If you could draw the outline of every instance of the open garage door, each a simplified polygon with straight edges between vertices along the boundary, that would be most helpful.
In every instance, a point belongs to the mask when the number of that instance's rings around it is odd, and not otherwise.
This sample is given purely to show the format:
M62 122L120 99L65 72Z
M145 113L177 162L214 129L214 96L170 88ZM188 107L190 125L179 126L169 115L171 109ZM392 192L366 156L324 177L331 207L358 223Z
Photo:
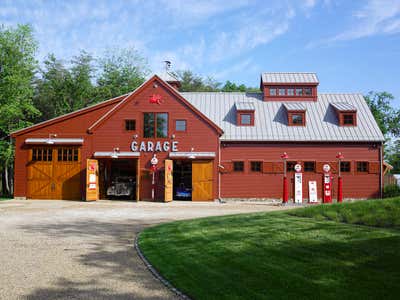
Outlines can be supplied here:
M209 201L213 200L213 161L193 161L192 166L192 201Z
M78 200L81 198L80 187L80 152L78 147L33 147L30 152L30 161L28 167L27 197L31 199L55 199Z

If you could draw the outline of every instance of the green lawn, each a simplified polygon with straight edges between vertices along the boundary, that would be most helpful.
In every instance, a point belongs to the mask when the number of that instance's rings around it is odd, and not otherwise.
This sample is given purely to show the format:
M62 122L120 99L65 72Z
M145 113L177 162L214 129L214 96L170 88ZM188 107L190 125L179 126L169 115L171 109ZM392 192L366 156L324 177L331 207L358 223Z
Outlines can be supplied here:
M139 246L152 264L175 286L195 299L370 299L400 299L400 232L398 218L394 221L392 211L399 211L400 199L393 199L382 202L373 202L367 201L343 205L343 212L334 205L313 207L294 211L250 214L208 218L164 224L147 229L140 234ZM361 221L356 223L369 223L370 218L364 220L359 212L364 211L371 215L376 211L380 221L372 224L388 226L393 223L394 228L382 228L341 223L356 220L339 217L331 218L342 222L326 220L330 215L329 211L335 211L336 216L347 215L349 211ZM385 215L392 220L386 222ZM378 204L382 204L385 209L381 209Z
M13 200L10 198L6 198L0 197L0 201Z

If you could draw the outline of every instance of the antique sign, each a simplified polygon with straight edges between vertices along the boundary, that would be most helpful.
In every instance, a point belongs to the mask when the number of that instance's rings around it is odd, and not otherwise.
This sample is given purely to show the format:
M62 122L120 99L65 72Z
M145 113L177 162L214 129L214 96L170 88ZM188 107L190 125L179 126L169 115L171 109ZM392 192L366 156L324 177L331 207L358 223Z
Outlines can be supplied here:
M302 202L302 173L295 173L295 203L301 204Z
M178 141L168 142L170 141L162 141L164 142L158 141L155 142L151 141L141 141L140 143L134 140L131 144L131 151L135 152L139 151L140 152L169 152L167 151L177 152L178 150Z
M316 203L318 202L317 197L317 182L315 181L309 181L309 202L312 203Z

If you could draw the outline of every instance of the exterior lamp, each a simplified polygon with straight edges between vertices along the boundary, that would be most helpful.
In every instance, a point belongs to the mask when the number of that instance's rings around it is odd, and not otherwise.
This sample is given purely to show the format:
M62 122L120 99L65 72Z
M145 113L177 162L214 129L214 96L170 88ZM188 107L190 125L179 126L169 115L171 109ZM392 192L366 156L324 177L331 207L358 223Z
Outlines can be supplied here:
M195 159L196 157L193 152L194 150L194 148L191 148L191 153L188 158L191 159Z
M49 137L46 142L48 144L54 144L54 140L52 138L58 137L57 136L57 134L51 134L50 132Z
M337 202L340 203L343 201L342 183L341 170L341 162L344 158L343 154L340 152L336 155L336 159L338 160L338 191Z
M282 161L283 159L284 166L283 175L284 173L283 182L283 204L286 204L288 201L288 190L287 173L287 159L289 159L289 157L287 153L285 151L281 156Z
M113 151L111 155L111 158L115 159L119 158L118 157L119 148L113 148Z

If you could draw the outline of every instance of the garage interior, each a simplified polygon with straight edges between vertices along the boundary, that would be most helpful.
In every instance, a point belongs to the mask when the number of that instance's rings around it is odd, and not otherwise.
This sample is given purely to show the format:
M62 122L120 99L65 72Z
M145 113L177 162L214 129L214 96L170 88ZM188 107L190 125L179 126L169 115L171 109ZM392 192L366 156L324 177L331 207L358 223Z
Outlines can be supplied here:
M104 159L99 159L99 177L100 199L117 200L137 200L137 169L138 159L110 159L106 158Z
M173 160L173 196L174 200L192 201L192 161L188 160Z

